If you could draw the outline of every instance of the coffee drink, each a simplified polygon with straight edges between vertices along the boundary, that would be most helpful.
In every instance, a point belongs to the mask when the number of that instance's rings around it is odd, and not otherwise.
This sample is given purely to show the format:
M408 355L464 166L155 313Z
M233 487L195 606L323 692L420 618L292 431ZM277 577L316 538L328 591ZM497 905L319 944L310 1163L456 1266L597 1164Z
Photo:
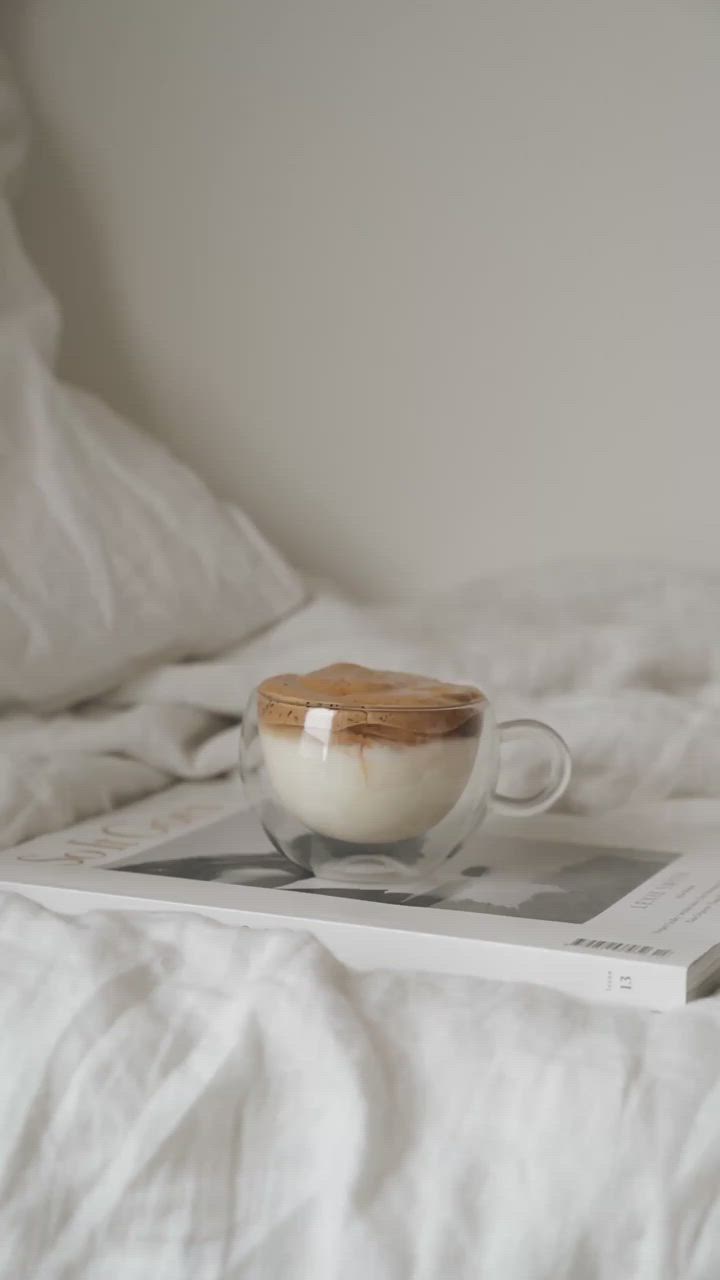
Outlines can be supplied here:
M264 680L258 690L258 725L268 777L283 807L314 833L349 843L374 844L412 839L434 827L454 808L466 788L475 763L486 704L485 696L475 686L452 684L403 672L379 671L340 662L305 675L280 675Z

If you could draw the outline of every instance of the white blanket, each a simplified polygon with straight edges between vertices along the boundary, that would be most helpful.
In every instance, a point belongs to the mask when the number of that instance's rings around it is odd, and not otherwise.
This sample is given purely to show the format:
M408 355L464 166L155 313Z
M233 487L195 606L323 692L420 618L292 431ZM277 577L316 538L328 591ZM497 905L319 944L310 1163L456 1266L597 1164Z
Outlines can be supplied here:
M348 973L308 937L228 929L193 916L108 913L65 920L8 894L0 903L0 1276L20 1280L339 1280L465 1280L714 1280L720 1273L720 998L662 1017L594 1008L541 989L427 976ZM0 819L6 844L183 778L207 777L235 763L238 716L251 686L271 670L306 667L339 658L412 667L483 682L503 713L544 715L568 737L577 763L568 805L577 810L673 797L678 817L705 808L720 776L720 574L595 570L590 578L568 570L485 583L414 612L373 614L326 595L269 633L216 661L159 669L72 715L3 721Z
M8 978L0 984L0 1273L11 1280L493 1280L712 1280L720 1274L720 1000L663 1016L590 1007L543 989L450 978L345 971L310 937L227 928L199 917L113 913L62 919L18 897L0 901L1 966Z
M19 716L0 720L0 848L157 790L177 778L204 778L233 767L237 756L237 722L252 685L272 671L306 669L340 659L407 668L478 682L495 698L500 715L527 714L546 718L566 736L575 760L574 778L564 806L575 811L600 809L666 797L715 795L720 777L720 571L639 567L599 566L538 570L475 583L422 607L393 611L364 610L327 593L277 627L216 660L155 669L104 699L58 717ZM515 760L517 771L530 770L531 763Z

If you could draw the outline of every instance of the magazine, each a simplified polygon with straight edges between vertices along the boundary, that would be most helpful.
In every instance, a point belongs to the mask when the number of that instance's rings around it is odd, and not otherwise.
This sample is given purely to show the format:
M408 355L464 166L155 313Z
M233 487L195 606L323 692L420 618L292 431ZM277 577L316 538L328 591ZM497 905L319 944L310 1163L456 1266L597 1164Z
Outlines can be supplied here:
M528 833L516 834L514 823L482 829L469 847L434 876L391 885L339 884L315 877L274 848L253 814L246 809L236 779L204 784L180 784L150 798L56 834L39 837L0 854L0 887L21 892L55 909L71 912L102 908L195 910L238 926L299 928L312 931L342 960L358 967L396 967L544 983L577 995L658 1009L684 1003L711 990L720 980L720 863L714 851L687 852L577 839L578 821L540 819Z

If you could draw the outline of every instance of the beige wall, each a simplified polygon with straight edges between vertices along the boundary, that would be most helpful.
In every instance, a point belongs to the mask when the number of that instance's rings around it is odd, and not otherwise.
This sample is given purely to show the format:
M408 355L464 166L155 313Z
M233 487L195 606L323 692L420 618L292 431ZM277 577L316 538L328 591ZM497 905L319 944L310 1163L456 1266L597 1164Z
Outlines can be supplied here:
M381 595L536 557L635 553L714 558L720 546L720 7L717 3L621 0L9 0L0 27L37 116L37 144L21 214L30 245L67 308L66 368L162 434L224 493L235 496L302 565Z

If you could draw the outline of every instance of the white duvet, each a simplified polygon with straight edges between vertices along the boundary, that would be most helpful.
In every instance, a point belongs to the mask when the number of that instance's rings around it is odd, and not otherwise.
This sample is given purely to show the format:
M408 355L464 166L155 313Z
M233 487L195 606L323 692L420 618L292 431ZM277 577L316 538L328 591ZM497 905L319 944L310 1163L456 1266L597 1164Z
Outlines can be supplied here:
M345 971L310 937L233 929L193 916L99 913L65 920L9 895L0 904L3 980L0 984L0 1275L7 1280L471 1280L717 1280L720 1265L720 1000L710 1000L663 1016L590 1007L543 989L451 978Z
M720 998L663 1016L589 1007L543 989L421 975L351 974L307 937L233 930L192 916L109 914L63 919L10 894L0 901L0 1277L15 1280L407 1280L713 1280L720 1274ZM485 583L414 612L381 617L326 595L267 634L218 661L159 669L72 716L5 721L2 814L6 842L159 787L176 777L205 777L234 764L238 715L251 685L266 672L345 657L469 677L483 682L503 713L542 714L567 735L577 763L568 805L576 810L672 800L674 814L701 816L720 844L720 806L709 801L720 779L720 578L716 573L598 569L528 575Z

